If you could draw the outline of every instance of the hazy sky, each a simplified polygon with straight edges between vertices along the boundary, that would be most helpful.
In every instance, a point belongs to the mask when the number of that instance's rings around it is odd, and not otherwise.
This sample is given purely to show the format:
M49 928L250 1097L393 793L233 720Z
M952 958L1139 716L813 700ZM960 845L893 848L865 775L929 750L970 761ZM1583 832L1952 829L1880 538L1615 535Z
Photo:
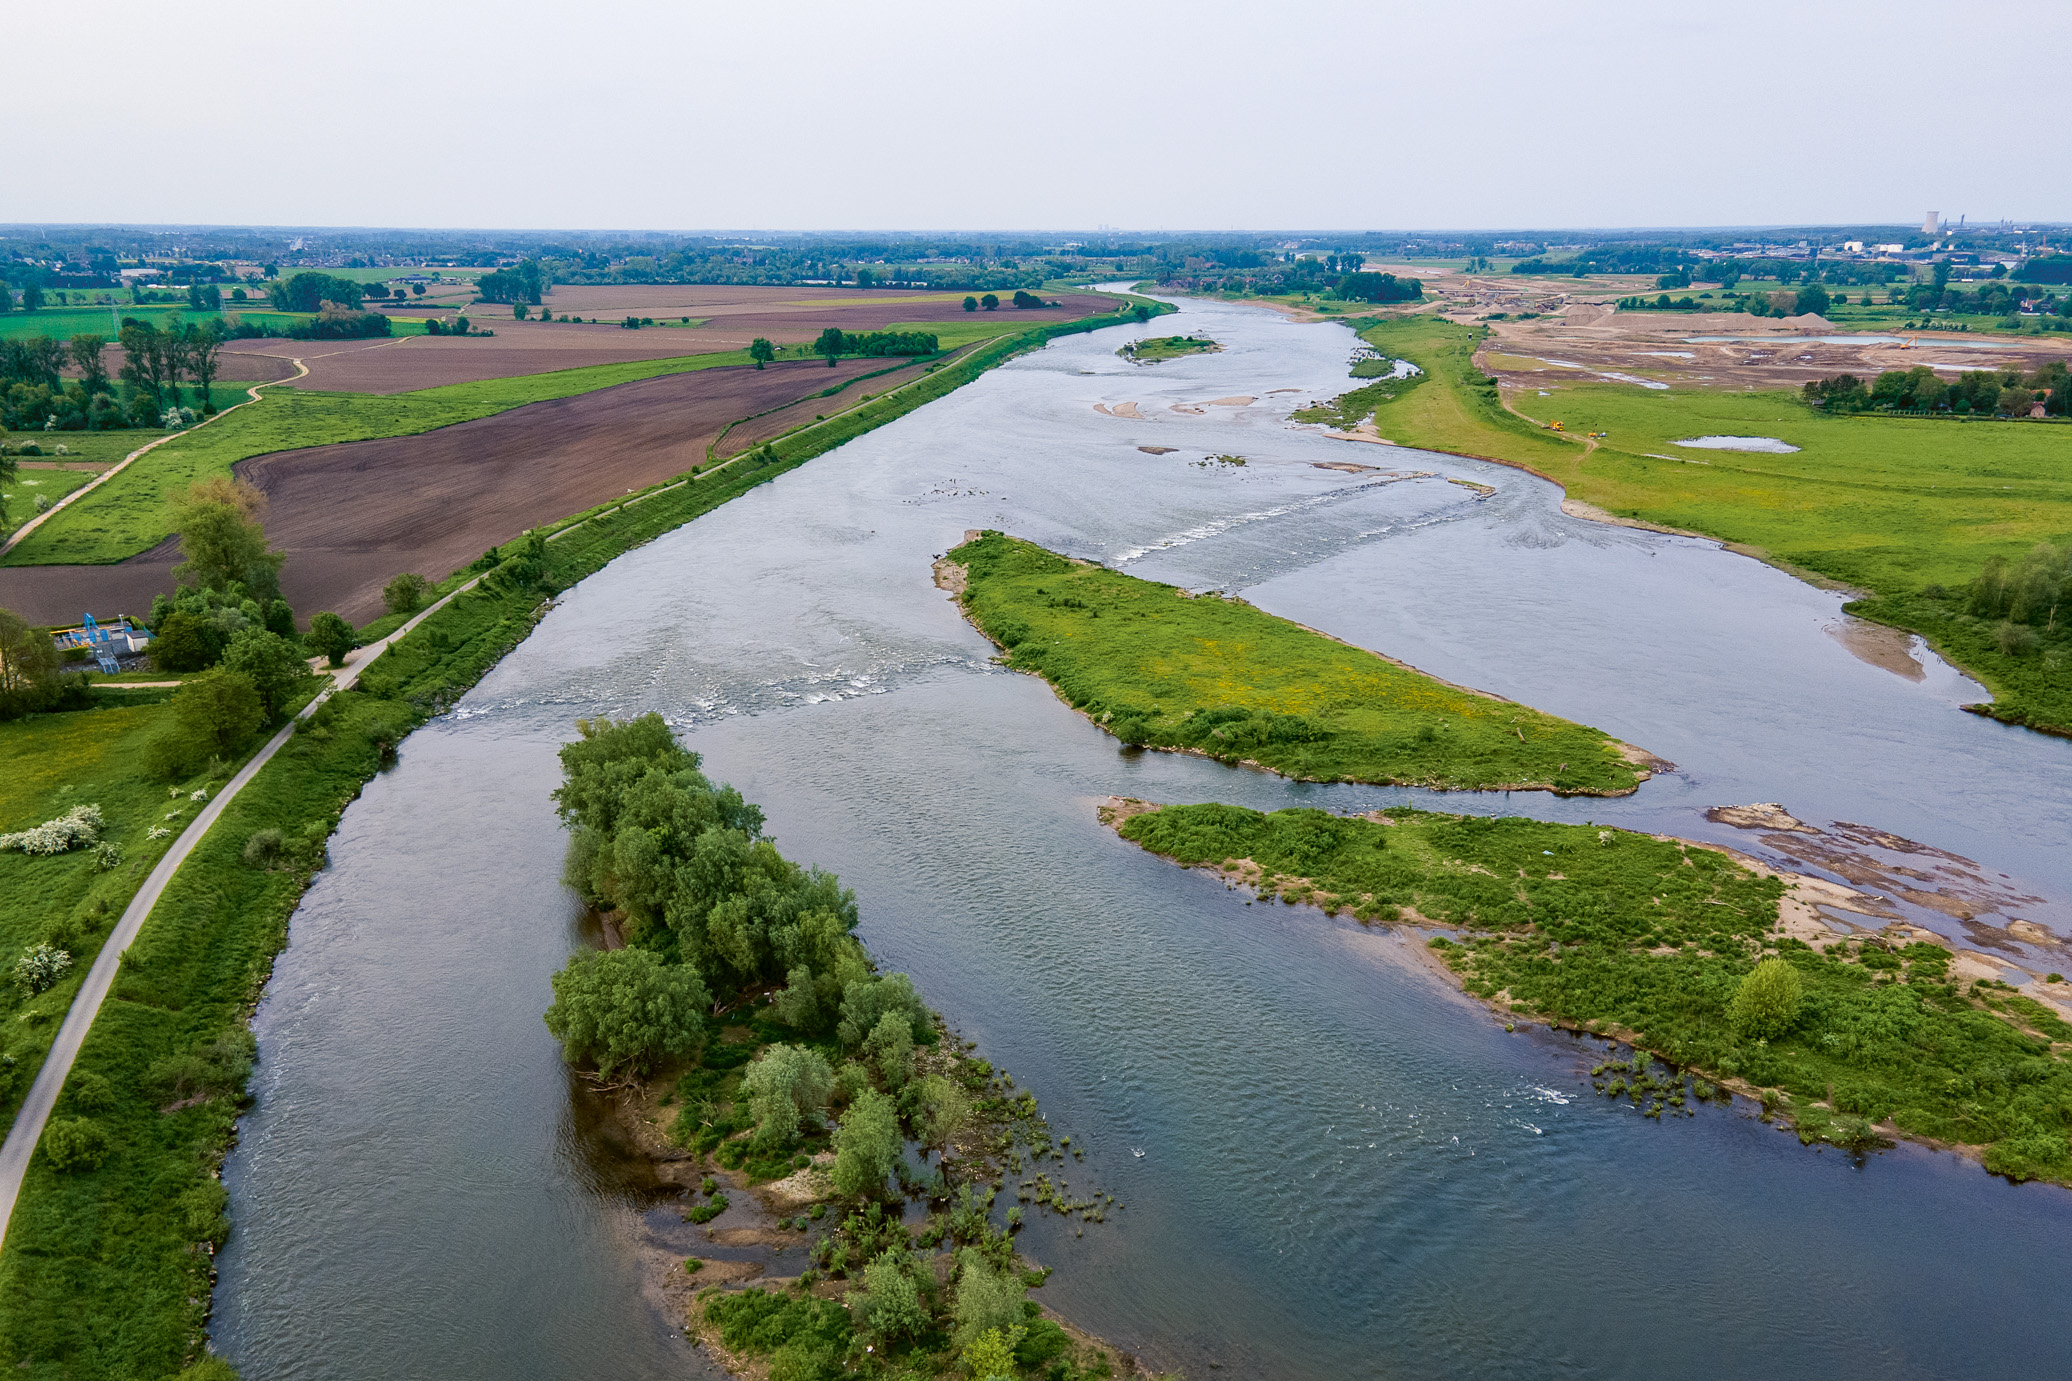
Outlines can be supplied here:
M5 37L0 220L569 228L1387 228L1915 222L1930 208L1952 217L2072 220L2072 2L2029 0L1973 8L1912 0L1755 0L1725 5L1310 0L1263 4L1055 0L541 4L533 0L207 0L176 6L130 0L12 7Z

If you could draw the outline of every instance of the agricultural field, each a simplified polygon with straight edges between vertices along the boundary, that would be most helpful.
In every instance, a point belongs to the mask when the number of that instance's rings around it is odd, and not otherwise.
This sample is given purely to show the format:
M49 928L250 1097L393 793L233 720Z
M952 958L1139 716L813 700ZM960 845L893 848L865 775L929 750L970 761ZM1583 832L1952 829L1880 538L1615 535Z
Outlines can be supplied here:
M254 425L238 428L243 411L143 459L151 474L96 512L124 523L131 557L117 565L17 565L0 571L0 603L37 622L76 617L79 609L144 611L155 593L170 589L177 551L140 524L164 521L164 491L231 467L269 497L268 536L289 556L282 574L284 595L303 614L329 608L361 623L381 613L380 587L399 571L414 570L435 580L516 533L702 466L710 448L736 420L781 410L742 431L735 448L759 443L801 420L789 405L829 414L914 376L920 367L897 359L845 359L832 371L817 361L780 363L760 371L714 354L662 374L613 385L610 376L653 367L611 365L581 381L550 375L383 398L280 391L252 410ZM57 542L38 548L41 528L10 555L67 550ZM556 398L547 385L553 380L594 385ZM866 375L885 382L839 395ZM95 527L81 520L79 535L97 538ZM106 486L113 490L131 476L127 470ZM181 452L156 465L162 451Z
M1129 745L1195 752L1305 780L1377 782L1447 789L1547 789L1566 794L1626 795L1649 775L1643 755L1601 733L1505 700L1452 685L1232 599L1186 591L1063 557L998 533L987 533L947 554L951 582L974 625L1007 650L1007 665L1042 676L1074 707Z

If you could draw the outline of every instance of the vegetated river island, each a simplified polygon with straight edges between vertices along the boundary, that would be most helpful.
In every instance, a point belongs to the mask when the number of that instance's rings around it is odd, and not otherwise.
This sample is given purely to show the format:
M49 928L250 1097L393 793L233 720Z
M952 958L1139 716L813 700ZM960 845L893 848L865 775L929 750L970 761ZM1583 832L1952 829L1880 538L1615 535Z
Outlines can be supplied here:
M688 1325L733 1368L810 1381L913 1365L938 1373L958 1362L981 1378L1038 1368L1057 1381L1112 1374L1107 1353L1026 1298L1049 1277L1014 1247L1026 1209L1014 1204L996 1222L995 1198L1011 1175L1022 1203L1094 1224L1117 1206L1113 1193L1073 1194L1065 1178L1074 1158L1071 1136L1055 1137L1029 1094L955 1038L902 974L880 975L855 935L857 900L833 875L786 860L763 834L763 814L732 788L710 782L658 713L622 721L578 720L579 740L562 748L563 783L554 796L571 836L563 879L604 916L605 949L579 951L553 979L555 1001L544 1018L569 1059L605 1090L628 1140L653 1161L657 1182L679 1188L685 1222L705 1228L732 1207L727 1190L753 1191L762 1212L703 1234L723 1250L685 1259L663 1288L701 1287L685 1307ZM782 1277L784 1249L809 1242L806 1266ZM926 1213L917 1233L903 1221L910 1202Z
M1445 789L1547 790L1566 795L1628 795L1666 763L1608 735L1483 692L1459 687L1226 596L1193 593L1061 556L1030 543L990 531L972 533L937 566L937 582L953 592L973 624L1005 650L1005 665L1040 675L1075 708L1128 745L1197 753L1303 780L1381 783Z

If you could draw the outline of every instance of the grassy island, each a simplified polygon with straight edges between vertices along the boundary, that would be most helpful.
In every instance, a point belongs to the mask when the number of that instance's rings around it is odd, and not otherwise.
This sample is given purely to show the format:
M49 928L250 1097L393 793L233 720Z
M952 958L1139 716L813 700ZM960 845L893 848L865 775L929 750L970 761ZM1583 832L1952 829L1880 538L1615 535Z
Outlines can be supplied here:
M628 1122L666 1125L686 1220L707 1225L734 1206L722 1186L757 1192L760 1211L782 1214L762 1231L811 1237L809 1270L738 1292L740 1260L711 1262L713 1282L689 1306L690 1323L733 1364L767 1357L773 1374L803 1380L944 1373L960 1362L974 1375L1071 1381L1110 1373L1110 1362L1025 1297L1048 1274L1020 1258L1013 1243L1025 1210L1016 1204L996 1223L994 1201L1006 1175L1072 1159L1069 1137L1054 1140L1033 1099L952 1037L903 974L880 975L854 935L857 901L833 876L789 862L762 833L762 814L731 788L710 783L658 714L625 721L578 721L581 739L564 747L560 814L573 831L563 880L614 920L624 948L579 952L553 981L555 1001L545 1018L570 1060L644 1109ZM1017 1196L1041 1209L1098 1223L1114 1197L1069 1198L1043 1172L1022 1181ZM903 1222L908 1200L927 1208L917 1232ZM918 1143L919 1170L905 1156Z
M1670 1077L1657 1076L1646 1057L1598 1070L1604 1092L1648 1103L1652 1116L1733 1088L1792 1121L1803 1141L1822 1140L1861 1150L1897 1135L1964 1148L2001 1175L2072 1183L2072 1066L2066 1059L2072 1026L2002 982L1951 978L1952 951L1899 925L1851 939L1796 939L1781 914L1792 880L1767 875L1714 848L1613 829L1391 809L1356 818L1297 808L1268 814L1223 804L1156 807L1128 801L1103 812L1123 837L1185 866L1203 867L1290 904L1306 902L1370 922L1403 921L1452 929L1429 943L1469 992L1505 1013L1618 1037L1670 1064Z
M1200 753L1306 780L1356 781L1453 789L1546 789L1565 794L1627 795L1650 774L1642 755L1604 734L1499 698L1449 684L1230 598L1198 595L1061 556L1026 542L990 531L948 554L946 572L974 625L1005 649L1007 665L1044 676L1064 699L1129 745Z
M1151 364L1188 355L1220 352L1223 347L1212 339L1202 336L1176 336L1150 338L1126 344L1115 352L1123 358L1139 364Z

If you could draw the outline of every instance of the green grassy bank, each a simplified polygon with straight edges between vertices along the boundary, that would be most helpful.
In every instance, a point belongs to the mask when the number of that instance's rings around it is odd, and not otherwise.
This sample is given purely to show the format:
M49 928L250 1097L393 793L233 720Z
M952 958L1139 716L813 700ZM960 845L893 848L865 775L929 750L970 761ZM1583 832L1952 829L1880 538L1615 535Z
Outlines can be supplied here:
M201 1356L212 1278L211 1257L229 1230L218 1172L242 1108L250 1049L248 1024L300 896L324 858L324 843L346 806L413 727L449 705L528 634L552 594L603 568L615 557L958 386L991 365L1055 336L1117 322L1110 316L1054 326L988 347L878 399L693 480L662 486L570 520L535 560L521 550L390 648L362 674L359 689L334 695L239 795L174 878L128 955L65 1087L53 1125L78 1158L60 1168L48 1135L28 1173L0 1258L0 1359L31 1381L169 1377ZM280 830L285 844L269 862L246 863L245 846L263 829ZM111 785L142 766L113 742L103 774ZM12 1077L25 1089L35 1073L23 1061Z
M1129 745L1197 751L1231 762L1247 761L1299 779L1363 781L1454 789L1549 789L1568 794L1625 794L1645 777L1609 736L1515 703L1458 688L1231 599L1187 592L1066 558L998 533L988 533L948 554L965 572L964 609L981 631L1007 649L1007 665L1044 676L1064 699Z
M1561 484L1570 496L1615 515L1713 536L1796 574L1873 593L1849 611L1923 634L2002 698L2000 718L2072 730L2072 638L2061 630L2020 655L2001 650L1994 623L1966 623L1961 600L1942 592L1963 590L1991 556L2019 560L2034 544L2072 535L2072 428L2058 424L1825 414L1791 393L1640 389L1612 383L1562 383L1545 398L1525 393L1514 401L1526 418L1502 407L1496 386L1472 362L1486 331L1423 315L1352 323L1375 349L1417 363L1430 377L1415 387L1370 386L1349 394L1322 419L1345 427L1372 411L1378 432L1400 444L1494 459L1522 466ZM1801 449L1778 455L1677 448L1680 439L1713 434L1774 437ZM1592 451L1581 434L1609 432ZM1566 436L1538 426L1555 419L1565 424Z
M1410 919L1459 931L1430 943L1471 993L1506 1013L1625 1038L1671 1064L1674 1077L1657 1079L1646 1060L1599 1071L1618 1075L1605 1091L1672 1112L1726 1079L1792 1119L1802 1139L1866 1148L1884 1131L1972 1148L1995 1173L2072 1183L2072 1066L2065 1057L2072 1026L2002 983L1951 981L1949 949L1877 935L1816 950L1778 930L1781 881L1762 877L1718 851L1630 832L1518 819L1450 816L1399 808L1353 819L1301 808L1267 814L1222 804L1115 812L1121 835L1182 865L1214 867L1290 904L1306 901L1368 921ZM1750 979L1767 955L1766 976Z

